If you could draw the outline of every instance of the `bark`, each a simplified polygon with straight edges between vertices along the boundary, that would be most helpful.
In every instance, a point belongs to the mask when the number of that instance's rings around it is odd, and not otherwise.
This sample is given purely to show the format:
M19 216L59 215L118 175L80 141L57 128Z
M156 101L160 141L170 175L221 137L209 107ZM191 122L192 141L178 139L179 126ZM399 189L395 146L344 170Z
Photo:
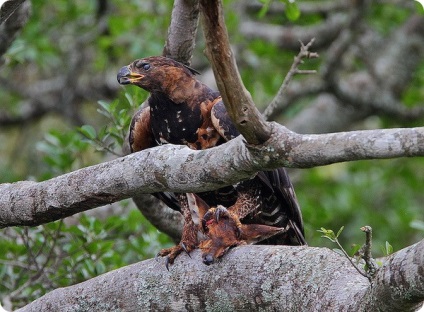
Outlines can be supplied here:
M200 4L203 15L203 26L206 42L206 53L211 62L218 88L230 117L239 131L249 144L260 144L266 141L270 136L270 126L256 108L251 96L244 86L237 67L234 55L231 50L223 13L221 1L217 0L211 1L201 0Z
M249 178L258 171L283 167L309 168L339 162L366 159L375 159L401 157L424 156L424 127L418 128L357 131L317 135L299 135L276 123L271 123L274 132L267 143L259 146L245 145L241 136L223 145L203 151L195 151L183 146L167 145L150 149L100 164L82 169L42 182L23 181L10 184L0 184L0 227L19 225L36 225L60 219L73 214L144 193L151 193L161 191L186 192L198 192L216 189Z
M209 266L202 264L199 250L192 252L191 258L184 254L179 256L169 272L165 269L163 259L156 261L151 259L122 268L73 286L57 289L16 311L24 312L33 311L206 311L392 311L413 311L420 306L424 298L424 240L414 245L408 247L389 257L375 275L372 285L350 265L347 259L326 248L275 246L242 246L233 249L219 262Z
M15 38L20 29L27 23L30 14L31 4L29 1L19 0L11 0L4 2L0 9L0 57L4 54L11 44ZM0 65L4 62L1 58L0 60Z
M184 64L189 65L192 57L195 44L199 15L199 4L197 0L176 0L174 3L167 39L162 55L179 61Z

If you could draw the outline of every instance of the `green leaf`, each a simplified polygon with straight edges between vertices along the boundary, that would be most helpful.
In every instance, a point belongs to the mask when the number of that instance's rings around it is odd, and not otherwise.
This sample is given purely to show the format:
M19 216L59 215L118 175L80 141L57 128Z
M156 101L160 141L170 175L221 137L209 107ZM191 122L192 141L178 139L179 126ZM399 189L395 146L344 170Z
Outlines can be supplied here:
M94 128L90 125L84 125L78 129L85 137L92 140L96 138L96 132Z
M95 271L97 275L100 274L102 274L106 272L106 267L104 263L104 262L99 260L99 261L96 262L95 267Z
M288 19L292 21L296 21L300 16L301 13L296 3L292 0L285 0L286 8L285 13Z
M125 93L125 96L127 100L131 107L135 106L134 105L134 102L131 95L129 93Z
M342 232L344 228L344 226L342 226L339 230L336 235L336 238L338 238Z
M422 0L416 0L415 2L416 12L422 15L424 15L424 4Z
M330 229L326 229L322 227L321 226L321 230L316 230L324 234L320 237L326 238L333 242L335 242L337 241L337 237L334 232L334 231ZM340 230L339 231L340 233Z
M103 109L104 111L109 112L110 112L111 108L110 109L110 104L102 100L99 100L98 103Z
M361 249L361 246L358 244L353 244L351 247L351 255L354 256L355 256L357 252Z
M385 247L386 251L386 255L389 255L393 253L393 248L391 244L387 241L386 240Z
M270 3L271 5L272 0L262 0L263 5L258 14L259 19L260 18L263 18L266 14L269 9Z

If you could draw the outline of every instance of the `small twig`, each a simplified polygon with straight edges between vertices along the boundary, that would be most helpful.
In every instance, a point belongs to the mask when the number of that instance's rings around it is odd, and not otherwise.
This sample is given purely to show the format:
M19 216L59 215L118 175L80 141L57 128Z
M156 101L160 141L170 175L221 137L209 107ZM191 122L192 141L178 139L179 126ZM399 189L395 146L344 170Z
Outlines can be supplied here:
M360 227L361 231L365 232L366 238L365 245L364 243L363 249L363 253L362 258L365 262L366 266L365 267L369 280L373 275L374 277L376 270L377 272L377 267L373 258L372 257L371 253L372 241L372 228L369 226L363 226L365 227Z
M357 266L353 261L353 260L348 254L338 240L338 238L342 232L344 228L344 226L342 226L336 234L333 230L329 229L321 228L321 229L317 231L323 233L322 238L326 238L335 243L343 254L349 261L356 270L363 276L369 278L366 273Z
M264 111L263 116L267 119L272 115L277 106L281 103L287 88L290 82L295 74L314 74L317 72L314 70L299 70L298 66L303 63L303 58L315 58L319 57L318 53L314 52L310 52L309 49L315 41L315 38L313 38L305 45L300 41L301 46L300 51L295 57L292 65L276 95L274 98Z
M353 260L344 249L340 243L337 238L334 241L340 249L345 256L356 270L363 276L369 278L368 274L366 273L360 268L355 264Z
M316 74L317 71L315 70L297 70L293 73L298 74Z

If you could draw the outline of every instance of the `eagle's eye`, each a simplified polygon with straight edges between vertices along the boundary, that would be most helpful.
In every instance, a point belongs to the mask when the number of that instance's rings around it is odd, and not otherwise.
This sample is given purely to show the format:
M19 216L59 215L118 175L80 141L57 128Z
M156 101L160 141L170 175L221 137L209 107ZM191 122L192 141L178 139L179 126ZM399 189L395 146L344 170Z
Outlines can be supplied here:
M145 62L140 61L138 62L134 65L138 68L142 68L147 71L148 70L150 69L150 64L149 64Z

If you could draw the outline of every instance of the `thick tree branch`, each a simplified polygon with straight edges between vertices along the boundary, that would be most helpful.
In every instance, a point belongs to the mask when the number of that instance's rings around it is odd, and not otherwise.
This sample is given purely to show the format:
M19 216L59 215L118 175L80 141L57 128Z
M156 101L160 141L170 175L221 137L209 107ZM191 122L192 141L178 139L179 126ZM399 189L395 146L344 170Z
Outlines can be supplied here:
M339 162L364 159L404 157L409 156L424 156L424 127L419 128L358 131L318 135L299 135L275 123L271 123L273 130L272 136L265 145L245 145L241 136L223 145L208 150L194 151L186 147L169 145L153 148L105 163L85 168L42 182L23 181L11 184L0 184L0 227L16 225L37 225L55 220L102 205L134 196L141 193L151 193L161 191L188 192L197 192L215 189L249 178L259 170L287 167L307 168Z
M9 0L2 5L0 9L0 57L4 54L11 44L15 38L18 32L27 22L30 14L31 4L29 1L19 0ZM5 61L0 58L0 66Z
M206 267L202 262L199 251L193 251L191 258L184 254L179 257L168 273L162 261L148 260L113 271L74 286L57 289L16 311L56 311L60 310L77 311L153 311L251 311L260 309L266 311L377 311L391 311L395 310L412 311L424 300L424 241L404 249L390 257L376 275L376 282L371 286L368 280L357 272L350 264L347 259L326 248L276 246L244 246L235 248L226 255L222 261ZM389 304L396 300L395 307Z
M366 295L363 301L359 302L358 310L365 311L416 311L418 307L422 306L422 301L424 301L424 239L418 243L403 249L391 255L385 261L382 268L378 269L373 279L373 286ZM417 302L413 298L422 298ZM377 301L372 299L378 298ZM421 304L417 305L420 300Z
M244 86L237 67L234 55L231 50L223 13L221 0L201 0L200 4L203 15L203 25L206 41L206 52L212 66L214 72L217 85L229 114L237 128L249 144L260 144L266 141L270 136L271 129L269 125L258 111L249 93Z
M172 58L184 64L189 65L192 57L195 44L199 15L199 5L198 0L176 0L172 11L171 22L168 30L168 34L165 46L162 54L164 56Z
M0 25L7 21L22 4L25 0L5 0L7 1L2 1L0 4Z

